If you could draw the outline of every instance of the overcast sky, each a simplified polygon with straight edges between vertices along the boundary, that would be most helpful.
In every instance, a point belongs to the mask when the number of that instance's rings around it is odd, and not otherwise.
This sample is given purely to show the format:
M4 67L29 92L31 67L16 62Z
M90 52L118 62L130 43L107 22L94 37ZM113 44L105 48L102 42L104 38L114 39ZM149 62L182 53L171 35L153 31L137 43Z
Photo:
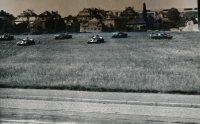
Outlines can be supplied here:
M7 12L16 16L23 12L25 10L29 9L33 9L36 14L40 14L46 10L51 11L58 11L59 14L63 17L70 15L77 15L79 11L80 11L84 8L89 8L93 7L100 8L106 10L124 10L126 6L127 7L130 6L135 8L135 10L142 10L143 8L143 4L145 1L147 9L168 9L173 7L178 8L191 8L189 7L196 8L197 6L197 0L0 0L0 10L3 10Z

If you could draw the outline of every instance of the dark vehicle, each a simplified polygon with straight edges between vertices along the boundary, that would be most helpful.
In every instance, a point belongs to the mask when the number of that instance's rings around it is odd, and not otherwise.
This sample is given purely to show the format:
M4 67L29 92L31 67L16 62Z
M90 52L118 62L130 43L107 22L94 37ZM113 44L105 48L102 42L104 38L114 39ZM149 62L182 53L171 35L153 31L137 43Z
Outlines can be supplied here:
M22 40L17 42L17 45L21 46L34 45L35 45L35 43L34 39L30 39L27 37L28 38L22 39Z
M151 34L150 32L149 39L172 39L173 35L172 37L171 35L164 32L154 33L153 31Z
M127 33L121 32L116 32L118 33L113 33L112 39L113 38L125 38L129 35Z
M10 34L7 34L0 36L0 41L13 40L14 40L14 36L8 35Z
M103 38L98 35L94 36L92 36L87 42L88 44L99 43L104 43L104 38Z
M54 38L55 40L68 39L72 38L72 35L64 34L57 34L59 35L55 35Z

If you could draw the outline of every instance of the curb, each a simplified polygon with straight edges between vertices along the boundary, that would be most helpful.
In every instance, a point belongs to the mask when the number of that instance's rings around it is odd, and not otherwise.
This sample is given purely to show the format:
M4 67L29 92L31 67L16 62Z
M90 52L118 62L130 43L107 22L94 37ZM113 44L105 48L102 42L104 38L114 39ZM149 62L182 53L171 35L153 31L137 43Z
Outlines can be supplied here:
M140 105L153 106L157 106L174 107L179 107L196 108L200 108L200 104L196 104L182 103L173 103L157 102L149 102L133 101L127 101L113 100L109 100L93 99L88 99L72 98L56 97L55 98L42 96L31 96L15 95L0 95L0 98L3 99L16 99L33 100L37 100L54 101L60 101L77 102L83 102L94 103L111 104L117 104L134 105Z

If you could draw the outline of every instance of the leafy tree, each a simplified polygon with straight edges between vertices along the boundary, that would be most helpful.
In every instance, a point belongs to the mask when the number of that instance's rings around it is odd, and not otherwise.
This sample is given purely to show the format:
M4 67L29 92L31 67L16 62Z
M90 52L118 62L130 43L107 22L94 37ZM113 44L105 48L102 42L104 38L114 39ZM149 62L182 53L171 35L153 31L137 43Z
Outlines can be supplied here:
M149 29L153 29L154 27L155 20L153 16L149 15L146 19L147 27Z
M77 22L76 22L72 24L71 29L73 32L79 32L80 30L80 24Z
M108 32L109 31L109 27L107 25L103 25L102 30L104 32Z
M55 30L57 31L61 31L66 30L66 26L64 21L61 17L61 19L55 21Z
M23 23L20 23L14 26L16 27L14 27L15 33L20 34L20 33L29 32L28 25L29 24L25 22L21 22Z
M48 33L53 33L55 30L55 23L56 23L54 19L53 18L49 18L46 20L45 27L45 32Z
M144 2L143 5L143 17L145 21L147 17L147 15L146 4Z
M58 19L49 18L46 20L45 27L45 32L47 33L51 33L58 32L66 30L66 26L64 20L62 18Z
M191 17L191 19L194 23L195 24L199 23L198 22L195 17Z
M30 9L26 9L28 10L22 12L22 13L17 16L17 18L23 18L21 19L26 18L26 22L28 23L28 28L30 28L30 25L29 20L31 17L35 17L36 19L37 15L38 14L34 13L34 11Z
M12 33L13 32L13 28L14 24L13 22L15 19L15 17L13 15L6 12L2 10L1 9L0 14L2 17L1 19L0 17L0 32L3 33Z
M113 24L110 24L109 32L110 30L111 32L114 31L114 27Z
M171 22L172 26L172 27L176 27L176 23L179 21L180 17L179 14L180 16L180 11L179 13L178 9L174 8L172 8L168 10L167 15L167 16Z
M189 19L194 18L198 16L198 12L190 11L192 12L188 12L184 13L184 17L188 19L191 18Z
M114 31L114 27L113 24L109 24L109 26L107 25L103 25L103 27L102 31L109 32L113 32Z
M188 12L184 13L184 18L185 16L186 20L191 20L195 23L193 24L197 24L198 23L196 19L197 15L198 17L198 12L197 12L191 11L193 12Z
M162 28L162 19L160 18L156 18L155 21L155 27L158 31L159 30Z
M37 20L33 23L33 24L31 32L31 34L42 34L42 33L44 30L42 26L42 22Z

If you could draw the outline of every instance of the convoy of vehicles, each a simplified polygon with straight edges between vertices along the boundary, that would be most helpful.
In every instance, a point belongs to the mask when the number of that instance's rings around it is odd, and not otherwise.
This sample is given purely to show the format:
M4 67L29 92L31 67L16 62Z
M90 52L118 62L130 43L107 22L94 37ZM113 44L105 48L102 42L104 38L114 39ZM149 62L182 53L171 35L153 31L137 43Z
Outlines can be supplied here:
M150 35L148 35L149 39L171 39L174 37L169 34L169 33L157 31L150 31L152 32L148 34ZM93 35L87 42L88 44L99 43L103 43L105 42L104 38L99 36L100 35L95 35L95 36ZM17 45L22 46L31 45L35 45L35 43L34 39L29 39L28 37L23 39L22 39L16 43ZM72 37L72 35L68 35L68 33L61 33L63 34L54 35L54 39L58 40L61 39L71 39ZM116 32L118 33L113 33L112 38L125 38L129 35L127 33L121 32ZM5 35L0 36L0 41L14 40L15 39L14 36L12 36L8 34L3 34Z

